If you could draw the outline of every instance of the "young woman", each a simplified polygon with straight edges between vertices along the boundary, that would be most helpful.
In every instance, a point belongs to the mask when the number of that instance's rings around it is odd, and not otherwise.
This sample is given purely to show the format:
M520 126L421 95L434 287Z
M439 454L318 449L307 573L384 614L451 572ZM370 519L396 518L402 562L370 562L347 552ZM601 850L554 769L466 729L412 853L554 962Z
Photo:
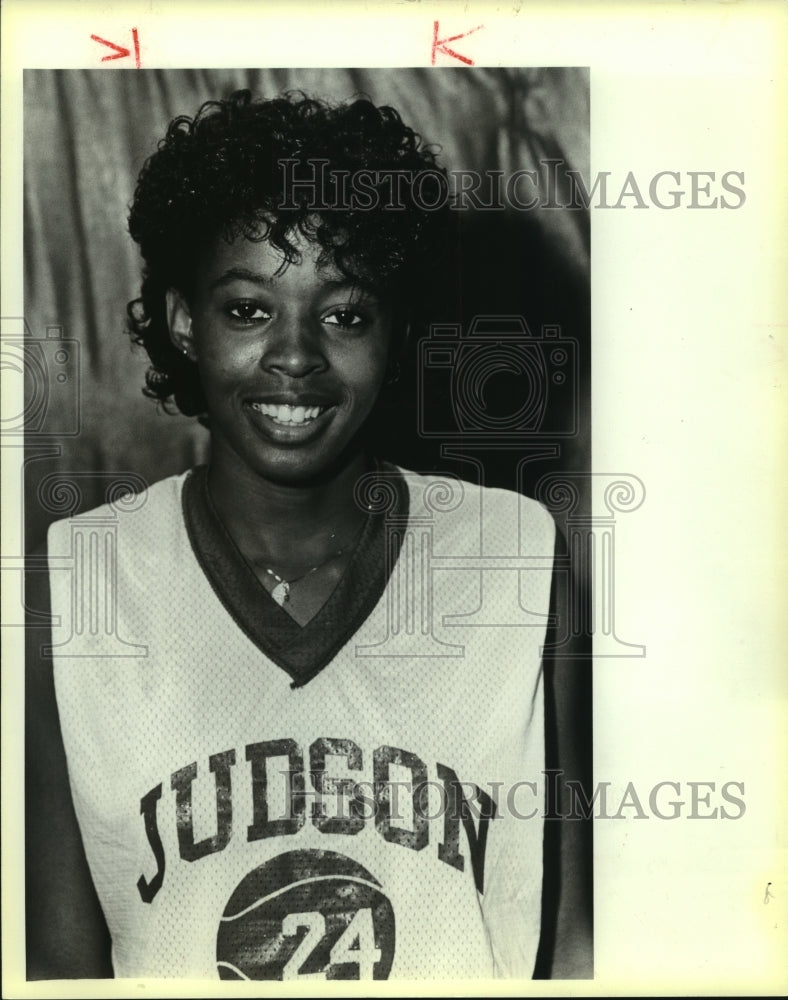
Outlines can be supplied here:
M32 975L265 979L458 978L533 975L542 924L544 717L542 653L550 598L554 524L543 507L518 495L405 471L380 459L374 446L380 401L395 373L446 238L446 211L434 209L446 179L432 155L393 110L361 100L335 108L296 94L257 104L244 91L174 122L141 174L129 221L146 263L141 297L129 306L131 329L151 359L146 392L207 424L211 442L210 463L97 510L53 525L47 538L53 629L51 661L31 650L28 701L28 953ZM101 647L92 601L96 594L128 656ZM507 553L530 561L534 571L489 572ZM514 599L524 620L510 620Z

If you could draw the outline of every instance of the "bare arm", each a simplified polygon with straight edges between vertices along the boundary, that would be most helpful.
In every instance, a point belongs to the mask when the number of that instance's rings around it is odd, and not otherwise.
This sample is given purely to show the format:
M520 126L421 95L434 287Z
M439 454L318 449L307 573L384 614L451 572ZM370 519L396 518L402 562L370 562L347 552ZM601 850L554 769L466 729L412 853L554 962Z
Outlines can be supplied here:
M578 781L590 794L592 778L592 722L591 643L583 636L572 638L555 652L545 654L546 771L561 772L552 780L558 795L548 797L545 825L542 933L535 978L566 979L593 978L593 920L592 827L590 819L561 819L571 811L566 782ZM556 625L548 632L547 643L569 634L569 581L559 573L554 576L551 609ZM565 551L563 537L557 534L556 556Z
M52 660L43 656L40 649L50 642L50 629L29 619L26 631L26 696L25 701L26 783L26 939L28 979L93 978L112 978L109 935L90 875L73 806L55 696ZM37 568L28 572L26 579L26 606L30 611L50 614L48 572Z

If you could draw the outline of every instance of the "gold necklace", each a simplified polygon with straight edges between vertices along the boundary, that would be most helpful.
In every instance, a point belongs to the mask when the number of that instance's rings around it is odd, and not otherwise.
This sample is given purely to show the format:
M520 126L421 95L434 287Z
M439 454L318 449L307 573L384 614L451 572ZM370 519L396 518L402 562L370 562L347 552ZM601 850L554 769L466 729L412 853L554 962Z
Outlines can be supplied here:
M293 585L305 579L320 569L333 559L338 558L344 553L345 549L341 548L328 556L323 560L298 576L289 580L284 579L271 568L266 566L262 567L268 575L277 581L271 592L271 596L276 602L281 607L290 600L290 590ZM354 538L351 548L356 546L365 526L373 505L368 504L366 516ZM329 541L336 537L336 533L331 534Z
M280 607L290 600L290 590L292 585L306 578L326 564L331 560L340 556L343 554L343 548L328 556L328 557L299 576L286 580L269 567L263 567L266 573L275 579L277 582L271 592L272 597Z

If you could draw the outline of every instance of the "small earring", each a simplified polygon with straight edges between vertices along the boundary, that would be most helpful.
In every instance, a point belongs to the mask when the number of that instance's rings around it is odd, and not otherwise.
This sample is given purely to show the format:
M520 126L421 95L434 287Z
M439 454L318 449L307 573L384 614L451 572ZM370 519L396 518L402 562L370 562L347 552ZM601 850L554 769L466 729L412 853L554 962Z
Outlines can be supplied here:
M397 383L399 380L401 371L399 362L396 362L390 369L388 375L385 380L385 385L391 385Z

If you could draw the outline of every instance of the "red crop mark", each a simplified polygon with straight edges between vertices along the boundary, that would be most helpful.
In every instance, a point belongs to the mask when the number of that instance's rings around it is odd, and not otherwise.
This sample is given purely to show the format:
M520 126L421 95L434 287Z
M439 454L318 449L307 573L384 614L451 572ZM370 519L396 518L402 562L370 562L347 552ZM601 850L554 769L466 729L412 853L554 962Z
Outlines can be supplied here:
M131 56L131 50L125 46L119 45L94 34L91 34L91 39L114 50L114 53L102 57L101 62L114 60ZM140 48L139 41L138 30L135 26L132 30L132 36L135 64L137 68L140 68Z
M459 53L448 47L447 43L456 41L481 29L484 25L479 25L468 31L441 39L438 38L439 26L439 22L436 20L433 25L433 38L431 58L431 63L435 66L436 58L436 53L439 51L468 65L474 65L473 60Z

